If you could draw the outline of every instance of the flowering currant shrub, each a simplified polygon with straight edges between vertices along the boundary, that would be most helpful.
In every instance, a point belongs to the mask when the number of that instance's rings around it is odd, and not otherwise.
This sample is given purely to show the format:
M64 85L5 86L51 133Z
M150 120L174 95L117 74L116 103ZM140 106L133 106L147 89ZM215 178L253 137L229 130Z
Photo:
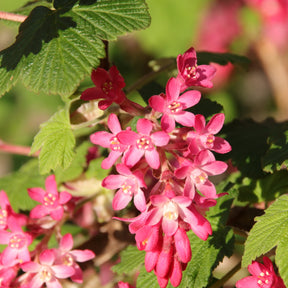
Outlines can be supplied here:
M246 57L224 51L245 30L236 19L237 13L259 13L263 22L263 29L259 29L259 44L250 48L266 66L260 46L273 52L282 53L287 29L288 1L274 1L272 9L267 9L271 1L214 1L204 20L210 25L203 25L198 47L204 47L207 42L215 51L198 51L197 44L184 49L173 57L151 61L152 71L137 78L136 67L129 67L128 62L136 55L138 65L144 58L130 50L128 59L117 53L120 46L108 46L121 35L149 27L151 20L146 0L41 0L30 2L14 13L0 12L0 19L16 22L19 33L14 43L0 52L0 94L9 97L18 81L24 82L21 87L41 94L58 94L63 102L47 122L42 123L30 146L21 146L0 140L0 151L26 157L12 173L0 177L0 287L22 288L101 287L111 288L222 287L288 288L287 256L288 178L288 124L271 118L260 122L249 119L232 119L224 101L209 97L230 77L233 65L247 68L251 62ZM233 22L222 35L215 31L219 26L221 31L233 17ZM274 45L266 44L272 39L276 39ZM277 73L284 72L277 66Z

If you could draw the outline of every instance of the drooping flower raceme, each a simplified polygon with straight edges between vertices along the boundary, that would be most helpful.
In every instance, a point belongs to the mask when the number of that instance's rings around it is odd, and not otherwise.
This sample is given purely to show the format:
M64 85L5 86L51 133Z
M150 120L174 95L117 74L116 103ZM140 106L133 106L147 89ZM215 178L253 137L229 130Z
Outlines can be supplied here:
M282 279L278 276L276 274L274 270L272 261L267 257L265 255L263 258L263 264L256 261L253 261L251 265L248 266L248 271L253 275L244 278L238 281L237 280L236 287L239 288L248 288L246 287L253 288L285 288L285 286Z
M194 114L190 112L184 110L193 106L199 102L202 94L198 91L188 91L180 95L181 82L175 78L170 78L166 86L166 95L158 95L152 96L149 100L149 104L154 110L162 113L161 123L161 127L164 131L169 132L173 131L175 128L175 121L179 123L184 126L190 127L194 126Z
M67 203L72 197L68 192L63 191L59 193L57 189L57 184L55 180L55 175L51 175L46 178L45 185L46 191L42 188L38 187L34 188L28 188L28 194L32 199L41 203L41 205L38 205L31 210L30 215L31 218L42 218L43 216L50 215L53 219L58 221L62 219L64 211L63 205Z
M101 110L105 110L114 102L118 104L122 103L125 98L125 95L122 89L126 86L123 78L120 74L116 66L114 64L109 70L109 72L102 68L98 68L92 71L91 78L96 87L86 89L81 95L81 99L86 101L91 100L100 99L104 99L99 102L98 105Z
M196 52L194 48L190 48L182 55L178 55L177 60L178 74L177 78L181 83L181 91L185 90L191 86L199 86L209 88L213 87L211 80L216 72L216 70L213 66L209 65L197 65L197 57Z

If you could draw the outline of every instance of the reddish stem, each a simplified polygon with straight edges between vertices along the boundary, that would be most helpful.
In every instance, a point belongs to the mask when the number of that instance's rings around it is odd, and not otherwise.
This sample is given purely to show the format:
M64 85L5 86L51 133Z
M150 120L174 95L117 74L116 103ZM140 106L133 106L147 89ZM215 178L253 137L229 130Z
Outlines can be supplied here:
M36 157L39 155L39 151L33 154L31 154L31 147L25 146L11 145L13 144L4 143L4 142L0 140L0 151L2 151L13 154L21 155L32 156Z
M24 22L27 17L28 16L22 15L6 12L0 11L0 19L12 21L19 22Z

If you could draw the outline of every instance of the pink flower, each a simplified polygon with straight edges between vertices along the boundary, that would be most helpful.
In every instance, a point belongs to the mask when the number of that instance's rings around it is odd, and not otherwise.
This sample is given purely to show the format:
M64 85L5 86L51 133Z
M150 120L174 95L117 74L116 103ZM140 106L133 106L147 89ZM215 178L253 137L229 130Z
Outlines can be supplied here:
M116 193L113 200L112 204L114 210L120 210L126 207L131 200L134 194L134 203L136 207L139 211L144 211L146 208L146 201L145 196L140 187L147 187L144 181L144 177L143 173L139 170L132 172L128 167L121 163L116 166L116 170L120 175L110 175L105 178L102 183L102 186L108 189L115 189L120 188Z
M175 176L181 179L186 178L184 189L184 194L191 199L194 199L197 188L205 197L215 199L223 195L221 194L217 195L215 187L213 183L209 181L208 176L222 174L228 167L226 163L221 161L216 161L214 155L208 150L203 150L198 153L193 162L185 158L181 164L181 167L175 170Z
M0 263L0 287L3 288L8 288L13 287L11 284L12 281L16 278L19 268L17 265L11 267L3 266Z
M181 92L192 86L199 86L209 88L213 87L211 80L216 72L216 70L213 66L209 65L197 65L197 58L195 50L192 47L186 51L183 55L179 54L177 58L178 74L177 78L181 83Z
M86 249L87 250L71 250L73 247L73 239L71 234L66 234L61 238L59 246L59 249L54 249L54 252L56 256L55 263L61 265L65 265L69 267L73 267L75 271L75 273L71 276L71 280L77 283L82 283L83 281L83 275L82 271L80 267L76 262L85 262L94 258L95 254L90 250Z
M195 116L195 126L194 124L195 131L190 131L187 135L187 139L190 143L189 144L189 152L194 155L198 154L202 150L208 149L220 153L227 153L231 151L231 147L229 143L225 140L219 137L213 136L220 131L223 125L225 117L224 113L220 113L213 116L205 127L205 117L199 114Z
M275 274L272 262L269 258L264 256L263 259L263 264L252 260L252 264L248 266L248 271L253 275L244 278L238 281L237 280L236 287L239 288L245 288L249 287L250 288L285 288L283 281L280 277Z
M125 98L125 94L121 89L125 87L125 83L123 78L120 74L116 66L112 66L109 70L109 72L101 68L96 68L98 69L92 71L91 78L94 83L96 87L86 89L81 95L80 99L85 100L104 99L99 102L98 105L100 109L105 110L114 102L118 104L122 103Z
M58 279L63 279L71 277L75 272L74 268L66 265L54 265L55 257L53 250L46 249L40 253L39 258L39 263L33 262L32 261L22 264L21 267L23 271L35 274L31 280L29 284L31 288L41 288L44 283L49 288L61 288L62 286Z
M43 204L42 205L38 205L31 210L30 215L31 218L41 218L49 214L53 219L58 221L62 219L64 211L63 205L67 203L72 197L69 193L65 191L58 193L57 186L55 179L55 175L51 175L46 178L45 185L46 191L40 187L34 188L29 188L28 191L29 196L34 200L35 200Z
M1 255L1 261L4 266L12 266L16 264L25 262L30 261L30 253L28 247L33 241L32 237L28 232L23 232L21 227L18 222L15 222L10 225L11 232L5 231L4 230L0 231L0 244L9 244L3 251Z
M123 281L119 282L118 283L118 288L133 288L135 287L125 282L121 282Z
M13 223L17 222L20 226L22 226L26 225L27 221L27 217L25 215L21 214L17 214L13 211L6 193L2 190L1 192L0 190L0 208L1 206L0 213L0 230L5 230L9 228L9 224L10 222L13 226Z
M166 98L159 95L152 96L149 100L150 106L156 111L163 113L161 121L161 126L164 131L169 132L173 131L175 127L175 121L179 123L184 126L191 127L194 125L194 114L190 112L184 110L193 106L199 102L202 94L198 91L188 91L180 96L180 88L181 84L180 81L174 78L170 78L167 84L166 89Z
M96 132L90 136L90 139L93 144L97 144L103 147L108 148L111 150L107 158L103 160L101 166L103 169L107 169L111 168L118 158L122 155L125 150L127 150L128 146L123 144L119 142L118 138L118 134L122 131L119 120L118 119L116 115L112 113L112 114L109 115L108 122L108 127L112 133L106 132L107 131L102 131Z
M137 125L137 130L139 134L133 131L124 131L119 133L118 137L121 143L125 145L130 145L129 149L124 156L122 160L128 167L132 167L144 156L149 166L154 169L158 169L160 165L160 160L159 155L155 147L156 146L160 147L164 146L168 144L170 138L168 134L162 131L158 131L151 134L153 126L152 122L147 119L143 118L138 120Z

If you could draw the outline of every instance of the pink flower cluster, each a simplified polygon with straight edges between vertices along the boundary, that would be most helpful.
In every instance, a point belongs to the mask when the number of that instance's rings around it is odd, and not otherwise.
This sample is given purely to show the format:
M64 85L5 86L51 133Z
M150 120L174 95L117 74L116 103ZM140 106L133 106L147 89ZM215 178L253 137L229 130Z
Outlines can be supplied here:
M93 259L95 256L93 252L89 250L72 250L73 244L73 239L71 234L61 235L58 227L64 219L64 215L68 210L67 205L72 197L68 192L58 192L54 174L47 177L45 184L45 190L39 187L27 189L31 198L41 203L32 209L28 218L25 214L19 214L14 212L10 204L8 197L4 191L0 191L0 244L6 245L3 251L0 255L0 287L6 288L10 287L33 288L41 288L45 283L48 288L61 288L62 286L59 279L69 278L76 283L82 283L82 271L76 262L84 262ZM48 249L48 241L54 232L59 240L58 248ZM32 250L31 245L34 240L40 242ZM22 273L18 276L21 269Z
M188 109L194 106L200 101L201 93L196 90L187 90L193 86L212 87L212 79L216 71L211 65L197 65L197 58L195 49L191 48L177 57L178 75L168 81L165 94L155 95L149 99L149 106L145 108L146 113L143 117L143 109L139 111L139 118L137 122L135 131L130 127L120 122L116 114L109 114L107 125L110 132L104 131L98 131L90 136L91 142L109 149L109 155L102 163L102 168L108 169L115 165L118 174L107 176L102 183L105 188L117 190L112 204L115 211L125 208L132 199L140 213L136 218L128 219L118 219L131 222L129 226L130 232L135 234L138 249L146 251L145 266L147 271L155 271L160 287L166 287L169 280L173 286L177 286L181 283L182 272L186 267L192 256L189 240L186 233L191 230L201 239L206 240L212 233L211 225L205 217L205 213L210 207L215 205L217 200L223 193L217 194L214 184L210 181L210 176L222 174L227 168L227 164L216 160L213 152L226 153L231 150L229 143L216 135L222 127L224 122L224 113L214 115L207 124L203 115L195 115ZM119 104L121 109L129 113L125 106L115 100Z
M238 281L237 280L236 287L239 288L247 288L245 287L254 288L285 288L285 286L282 279L278 276L276 274L273 267L273 263L271 261L268 257L264 256L263 259L263 264L255 261L253 261L251 265L248 266L248 271L253 275L244 278Z

